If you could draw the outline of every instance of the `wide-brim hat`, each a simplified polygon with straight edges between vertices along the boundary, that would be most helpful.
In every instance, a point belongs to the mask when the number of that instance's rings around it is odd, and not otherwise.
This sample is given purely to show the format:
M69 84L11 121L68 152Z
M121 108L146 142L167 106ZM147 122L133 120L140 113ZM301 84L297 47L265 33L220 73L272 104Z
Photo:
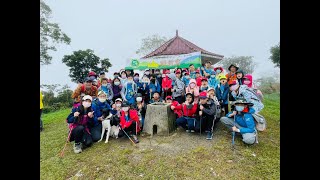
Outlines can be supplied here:
M249 106L253 106L253 103L249 102L248 102L244 99L242 98L238 98L234 103L234 105L239 104L244 104Z
M229 71L232 71L230 70L232 66L236 68L236 71L240 68L236 66L237 65L231 64L228 68Z

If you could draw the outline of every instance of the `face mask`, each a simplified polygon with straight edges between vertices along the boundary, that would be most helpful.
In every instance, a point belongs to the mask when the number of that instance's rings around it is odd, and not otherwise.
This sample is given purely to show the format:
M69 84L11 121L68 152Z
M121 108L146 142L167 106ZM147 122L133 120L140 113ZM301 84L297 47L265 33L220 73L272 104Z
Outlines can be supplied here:
M209 88L207 87L201 87L202 92L203 90L207 90Z
M106 84L101 84L101 86L106 87L108 85Z
M99 101L103 103L104 102L106 101L106 98L99 98Z
M158 74L157 77L160 78L161 76L162 75Z
M250 83L250 81L249 80L245 80L244 83L244 84L249 85Z
M122 80L123 79L126 79L126 75L121 75Z
M139 80L139 77L134 77L134 80L137 81Z
M240 112L242 112L244 110L244 106L235 106L236 110Z
M232 96L236 97L237 95L238 94L234 91L231 92Z
M146 71L145 74L148 75L151 73L148 71Z
M130 84L133 82L132 80L128 80L127 83Z
M121 104L116 104L116 107L121 107Z
M126 112L129 110L129 107L122 107L122 110Z
M218 69L217 71L216 69L216 73L220 73L222 71Z
M191 88L194 88L195 86L194 82L193 84L192 82L190 85Z
M211 78L215 78L215 75L211 75Z
M230 91L234 91L240 86L237 84L235 85L234 85L230 87Z
M114 82L114 83L116 86L120 85L120 82L116 81L118 82Z
M137 96L136 101L140 101L138 102L142 101L142 97L138 97Z
M92 79L96 79L96 77L95 76L91 76L88 78Z
M119 76L118 75L114 75L114 78L118 78Z
M187 79L191 77L188 75L184 77L187 78Z
M155 72L155 75L159 75L159 72Z
M91 102L83 102L82 105L86 108L90 107L91 106Z

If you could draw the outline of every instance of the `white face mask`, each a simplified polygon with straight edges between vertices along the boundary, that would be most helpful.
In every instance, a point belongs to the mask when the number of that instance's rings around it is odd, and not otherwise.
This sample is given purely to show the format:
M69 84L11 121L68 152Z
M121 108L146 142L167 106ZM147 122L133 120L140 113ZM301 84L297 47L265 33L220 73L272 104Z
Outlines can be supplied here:
M126 75L121 75L121 76L122 79L126 79L127 78Z
M99 101L103 103L104 102L106 101L106 98L99 98Z
M122 110L126 112L129 110L129 107L122 107Z
M141 100L142 102L142 97L137 97L136 100L140 102Z
M151 73L148 71L146 71L145 74L148 75Z
M113 83L116 85L120 85L120 82L118 81Z
M116 104L116 107L121 107L121 104Z
M86 108L90 107L91 106L91 102L85 102L87 101L83 102L82 101L82 105Z

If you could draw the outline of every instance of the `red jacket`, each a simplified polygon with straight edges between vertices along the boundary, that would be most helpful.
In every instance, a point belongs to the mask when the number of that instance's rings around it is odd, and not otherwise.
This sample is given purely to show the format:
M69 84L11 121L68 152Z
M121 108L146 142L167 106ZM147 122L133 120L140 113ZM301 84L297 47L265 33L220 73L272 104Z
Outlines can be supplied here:
M186 106L184 102L183 104L176 106L175 110L176 109L178 110L182 110L183 115L189 117L193 117L193 119L196 115L197 109L198 104L196 103L194 103L191 109L187 109L187 104Z
M140 123L138 114L137 110L133 109L129 109L129 121L126 121L125 118L125 112L121 110L120 113L121 114L120 119L120 124L123 129L126 128L130 127L133 121L135 121L137 123L137 127L136 132L139 132L140 130Z
M200 75L197 79L196 77L196 82L198 87L202 86L201 85L201 82L202 78Z
M172 104L170 105L175 107L175 109L173 110L176 115L177 113L177 115L179 119L182 115L182 110L181 109L177 109L176 107L181 105L177 102L179 101L174 101L171 103Z

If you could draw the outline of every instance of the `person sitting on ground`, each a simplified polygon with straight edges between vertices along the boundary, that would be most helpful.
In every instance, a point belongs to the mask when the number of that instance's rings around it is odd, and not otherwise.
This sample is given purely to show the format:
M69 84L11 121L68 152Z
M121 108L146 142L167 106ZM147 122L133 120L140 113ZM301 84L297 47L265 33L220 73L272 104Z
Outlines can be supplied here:
M201 130L204 129L207 134L206 140L211 140L213 135L213 127L215 123L216 117L216 106L213 100L209 99L207 96L207 92L203 91L205 92L201 92L199 98L200 98L199 109L199 114L201 121Z
M128 102L124 101L122 104L121 108L120 117L120 125L122 130L119 132L118 136L120 137L124 136L123 130L124 131L128 134L128 135L133 137L135 143L139 143L139 141L136 135L140 130L139 123L139 119L137 110L133 109L130 109L130 106Z
M196 127L200 127L199 121L195 118L197 118L198 108L197 109L198 105L197 103L194 103L194 98L193 94L189 93L186 94L186 99L185 103L175 106L171 106L171 109L175 110L182 110L183 116L177 119L176 118L176 122L177 126L180 126L186 130L186 132L195 132L196 128Z
M104 91L104 92L107 96L108 99L106 100L110 101L107 103L111 104L112 102L113 96L113 92L111 83L109 83L107 78L103 78L101 81L101 85L98 89L98 91L102 91L100 90Z
M90 132L92 137L93 142L97 142L101 137L102 128L102 124L101 122L107 117L103 117L103 111L106 110L110 111L111 114L115 115L117 112L117 110L110 107L110 104L107 103L107 94L103 91L99 91L98 96L98 97L96 100L92 101L92 108L95 113L95 116L93 120L93 127L90 128Z
M137 85L133 82L133 78L132 75L129 75L127 79L127 81L124 85L121 91L121 96L123 100L128 102L130 105L134 103L135 101L134 95L136 94L138 89Z
M142 94L141 93L137 93L135 97L136 97L136 103L135 103L132 105L133 109L137 110L138 112L139 118L140 116L141 126L141 131L143 130L144 122L146 113L147 105L147 104L143 102Z
M226 115L229 111L228 108L228 101L229 87L227 81L227 79L224 75L220 77L220 82L216 88L215 91L217 97L219 102L220 102L221 109Z
M189 83L189 84L186 89L186 93L190 93L194 95L194 102L197 103L198 103L199 99L199 88L196 84L196 80L195 79L191 79Z
M199 89L200 92L207 91L208 87L209 89L208 82L207 78L203 77L201 80L201 85Z
M229 85L234 81L238 80L237 79L236 71L239 69L236 65L232 64L231 64L228 69L229 71L230 72L226 74L226 76L228 84Z
M93 98L96 98L98 93L97 87L93 86L92 81L90 77L86 77L85 82L86 83L82 85L77 87L74 91L71 97L76 100L74 101L76 102L80 102L80 97L82 94L85 95L89 95Z
M121 82L119 78L114 78L112 83L112 87L113 97L112 101L115 102L116 99L121 98L121 93L122 87Z
M91 146L92 142L92 138L90 133L89 128L93 126L94 116L94 112L91 107L92 97L89 95L85 95L82 100L82 105L76 108L73 108L71 112L68 116L67 119L67 123L69 123L70 132L70 137L69 142L75 141L74 144L74 153L78 153L82 152L83 144L85 148Z
M236 111L231 112L226 115L226 116L221 118L221 122L230 130L233 132L239 133L241 134L243 139L242 140L243 142L250 145L258 141L256 141L257 132L255 128L255 124L254 119L252 115L253 109L252 111L250 107L254 104L248 102L244 99L240 98L235 103L234 102Z
M244 98L248 103L252 103L253 105L253 107L252 107L255 111L255 113L259 113L264 107L263 103L261 101L256 93L245 85L233 84L232 84L230 88L231 93L232 95L235 99L236 100L240 98Z
M160 93L158 92L154 92L153 97L149 102L149 104L157 102L163 102L163 100L160 96Z

